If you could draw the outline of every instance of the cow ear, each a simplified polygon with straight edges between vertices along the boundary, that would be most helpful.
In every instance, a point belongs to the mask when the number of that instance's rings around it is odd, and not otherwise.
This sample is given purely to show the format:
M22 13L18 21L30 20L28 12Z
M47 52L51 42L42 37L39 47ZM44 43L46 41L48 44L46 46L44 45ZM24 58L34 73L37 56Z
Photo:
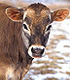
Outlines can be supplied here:
M69 14L69 10L65 9L59 9L61 10L54 11L52 14L52 21L63 21Z
M21 9L11 8L7 8L5 12L6 12L7 16L13 21L18 22L22 22L23 16L23 11Z

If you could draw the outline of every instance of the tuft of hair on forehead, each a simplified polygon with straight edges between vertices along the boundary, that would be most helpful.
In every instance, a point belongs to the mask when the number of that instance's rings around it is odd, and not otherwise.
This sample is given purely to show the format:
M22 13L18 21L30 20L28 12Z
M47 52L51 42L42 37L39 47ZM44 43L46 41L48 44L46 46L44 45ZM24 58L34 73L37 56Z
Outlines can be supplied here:
M41 18L49 15L50 13L50 9L46 6L40 3L36 3L29 5L26 10L27 11L27 15L31 17L33 16L34 17L35 15L35 19L37 17L41 17Z
M30 5L29 4L28 8L33 9L35 11L42 11L43 9L49 11L51 10L46 6L40 3L35 3Z

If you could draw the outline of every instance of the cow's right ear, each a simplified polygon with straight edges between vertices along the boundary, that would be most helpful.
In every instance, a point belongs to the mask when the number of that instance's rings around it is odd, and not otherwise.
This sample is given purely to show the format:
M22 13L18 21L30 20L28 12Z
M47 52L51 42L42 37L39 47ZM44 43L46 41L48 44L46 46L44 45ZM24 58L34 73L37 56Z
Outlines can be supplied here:
M52 21L63 21L69 14L69 10L67 9L59 9L61 10L54 11L52 14Z
M23 11L21 9L11 8L7 8L5 12L6 12L7 16L13 21L18 22L22 22L23 16Z

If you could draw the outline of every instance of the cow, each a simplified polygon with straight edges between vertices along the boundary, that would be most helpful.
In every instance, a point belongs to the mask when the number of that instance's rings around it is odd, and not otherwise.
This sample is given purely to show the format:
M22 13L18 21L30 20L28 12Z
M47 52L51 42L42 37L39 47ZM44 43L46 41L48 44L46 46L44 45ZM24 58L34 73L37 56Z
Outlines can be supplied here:
M49 37L52 25L49 25L54 21L62 21L68 16L69 12L69 10L67 9L61 9L53 12L52 13L48 7L40 3L34 3L36 4L32 4L28 6L28 7L24 9L20 8L16 8L14 7L1 4L0 5L0 80L22 80L24 76L27 72L28 71L33 59L36 58L41 58L46 52L46 47Z

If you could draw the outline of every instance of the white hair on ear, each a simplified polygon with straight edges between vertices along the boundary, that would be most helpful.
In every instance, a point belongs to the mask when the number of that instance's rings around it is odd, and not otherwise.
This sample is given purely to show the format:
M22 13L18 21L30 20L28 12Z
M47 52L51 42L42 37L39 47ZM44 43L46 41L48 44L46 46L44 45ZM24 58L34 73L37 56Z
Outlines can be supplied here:
M14 73L12 68L8 68L7 73L6 71L6 76L7 80L13 79L14 77Z
M24 12L23 20L24 20L27 14L27 11Z
M51 20L51 12L49 15L49 19Z

